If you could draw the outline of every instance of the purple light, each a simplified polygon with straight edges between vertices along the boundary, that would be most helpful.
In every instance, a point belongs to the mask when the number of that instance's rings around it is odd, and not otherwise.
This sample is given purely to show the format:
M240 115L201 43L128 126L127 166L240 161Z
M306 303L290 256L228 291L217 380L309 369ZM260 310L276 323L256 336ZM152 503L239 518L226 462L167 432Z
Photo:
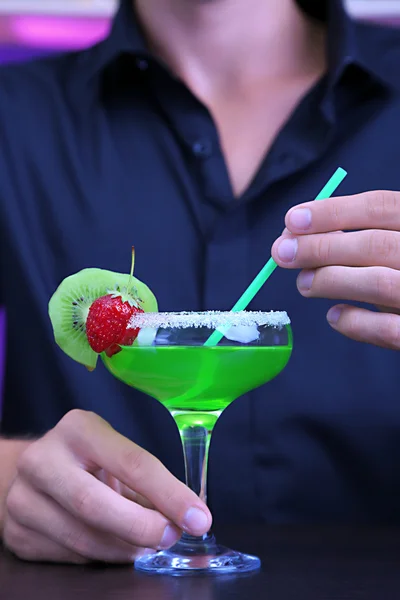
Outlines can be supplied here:
M90 46L107 36L110 28L110 19L102 19L44 16L15 16L10 21L10 30L16 42L22 45L27 46L45 49L54 49L59 50L70 49L74 50Z

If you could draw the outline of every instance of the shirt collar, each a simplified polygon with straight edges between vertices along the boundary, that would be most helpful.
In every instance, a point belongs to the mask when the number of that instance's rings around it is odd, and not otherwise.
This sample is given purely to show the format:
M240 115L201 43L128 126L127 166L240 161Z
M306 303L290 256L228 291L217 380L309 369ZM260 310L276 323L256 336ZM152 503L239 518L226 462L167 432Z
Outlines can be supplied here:
M359 68L371 76L373 80L385 87L394 87L400 89L400 77L396 75L400 58L400 36L398 32L376 26L362 24L355 21L349 16L344 6L343 0L327 0L328 4L328 84L328 90L332 90L337 84L349 66L353 65ZM99 74L122 54L130 54L138 58L149 57L151 53L147 49L143 34L134 13L132 0L120 0L119 8L113 21L110 33L106 39L84 53L89 62L85 61L85 66L82 72L83 77L90 79L94 76Z
M328 0L328 61L329 71L328 80L331 87L335 86L348 67L352 65L362 70L369 75L378 83L386 87L399 87L399 77L395 75L395 71L392 66L394 61L398 61L400 57L400 38L399 33L377 25L367 25L356 21L350 17L345 8L343 0ZM396 57L390 52L385 51L384 46L388 46L387 51L393 43L393 35L397 40L397 46L390 49L394 51Z
M119 7L113 20L109 34L104 40L78 55L82 59L83 65L81 73L84 83L91 82L95 76L101 75L103 71L122 55L127 54L137 57L149 55L143 34L134 13L132 0L120 0Z
M105 41L108 42L110 52L115 55L121 52L128 52L134 54L142 54L147 53L146 44L133 8L133 0L120 0L120 5L113 22L109 38Z

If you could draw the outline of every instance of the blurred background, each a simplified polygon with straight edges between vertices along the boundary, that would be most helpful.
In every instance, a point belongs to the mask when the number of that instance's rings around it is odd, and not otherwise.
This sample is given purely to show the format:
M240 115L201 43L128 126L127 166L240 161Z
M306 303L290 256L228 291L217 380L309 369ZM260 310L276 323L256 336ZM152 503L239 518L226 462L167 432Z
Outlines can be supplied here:
M112 16L118 4L118 0L0 0L0 63L14 62L65 50L83 48L96 42L107 34ZM346 0L349 12L361 19L379 21L400 26L400 0Z

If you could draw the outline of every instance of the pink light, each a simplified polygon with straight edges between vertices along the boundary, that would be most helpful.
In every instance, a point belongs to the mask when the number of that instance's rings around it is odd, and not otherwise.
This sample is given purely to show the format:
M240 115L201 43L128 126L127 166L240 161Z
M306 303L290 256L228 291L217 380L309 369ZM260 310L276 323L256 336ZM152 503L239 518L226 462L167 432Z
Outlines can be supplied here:
M61 50L68 49L74 50L90 46L107 36L110 28L110 20L99 18L95 19L89 18L33 16L16 16L11 18L10 23L10 30L17 43L27 46L40 48Z

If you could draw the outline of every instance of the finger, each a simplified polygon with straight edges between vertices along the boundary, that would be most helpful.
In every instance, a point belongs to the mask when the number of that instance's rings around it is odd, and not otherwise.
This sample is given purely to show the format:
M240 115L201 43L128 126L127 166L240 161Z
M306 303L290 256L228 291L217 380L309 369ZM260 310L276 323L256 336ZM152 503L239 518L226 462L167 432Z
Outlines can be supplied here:
M35 487L51 497L67 511L77 519L92 528L119 538L134 546L164 549L172 546L181 537L181 531L159 512L145 508L121 496L113 490L105 485L92 475L55 455L56 466L48 460L38 468L40 453L36 450L36 454L28 453L22 473ZM56 468L60 467L60 473Z
M10 491L7 501L7 510L12 519L20 525L39 534L71 552L92 560L114 563L132 563L137 555L137 548L115 537L90 528L84 523L79 521L57 504L51 498L37 492L19 477Z
M11 519L7 519L4 527L3 540L5 547L22 560L37 562L44 561L48 562L78 564L86 564L89 560L71 551L40 534L21 525Z
M368 231L350 232L339 235L331 233L292 237L281 237L274 244L272 248L272 256L279 266L289 268L316 268L329 265L358 266L384 266L400 270L400 232L377 230Z
M121 492L123 485L122 483L109 473L103 469L99 469L92 473L97 479L109 487L116 492L121 495Z
M302 271L297 278L297 287L301 294L306 297L337 299L380 305L396 309L400 309L400 271L382 267L369 267L357 268L332 266L318 269L314 271Z
M281 234L281 237L285 237L294 238L296 237L296 234L291 232L285 227ZM339 231L335 231L329 232L332 234L341 234L345 233L341 230L337 230Z
M392 191L374 191L346 197L336 197L317 202L313 201L294 207L288 211L285 220L286 227L292 232L297 234L312 233L320 233L338 230L375 229L400 230L400 193Z
M126 486L122 484L121 487L121 495L129 500L133 501L142 506L149 509L156 510L156 507L146 498L140 494L132 490Z
M388 349L400 350L400 316L392 314L374 312L356 307L342 305L338 305L329 310L327 317L328 321L333 328L345 336L360 342L364 342Z
M287 238L289 238L296 237L285 227L283 231L282 232L280 237Z
M196 494L170 473L160 461L149 453L118 433L103 420L93 414L80 411L73 411L63 418L63 431L66 439L71 448L76 450L80 458L109 472L128 487L147 499L157 510L182 529L193 535L202 535L208 531L211 525L212 518L209 510Z
M123 484L113 476L102 469L99 469L92 474L100 481L115 491L120 495L147 508L155 509L154 505L145 498L136 492L132 490Z

